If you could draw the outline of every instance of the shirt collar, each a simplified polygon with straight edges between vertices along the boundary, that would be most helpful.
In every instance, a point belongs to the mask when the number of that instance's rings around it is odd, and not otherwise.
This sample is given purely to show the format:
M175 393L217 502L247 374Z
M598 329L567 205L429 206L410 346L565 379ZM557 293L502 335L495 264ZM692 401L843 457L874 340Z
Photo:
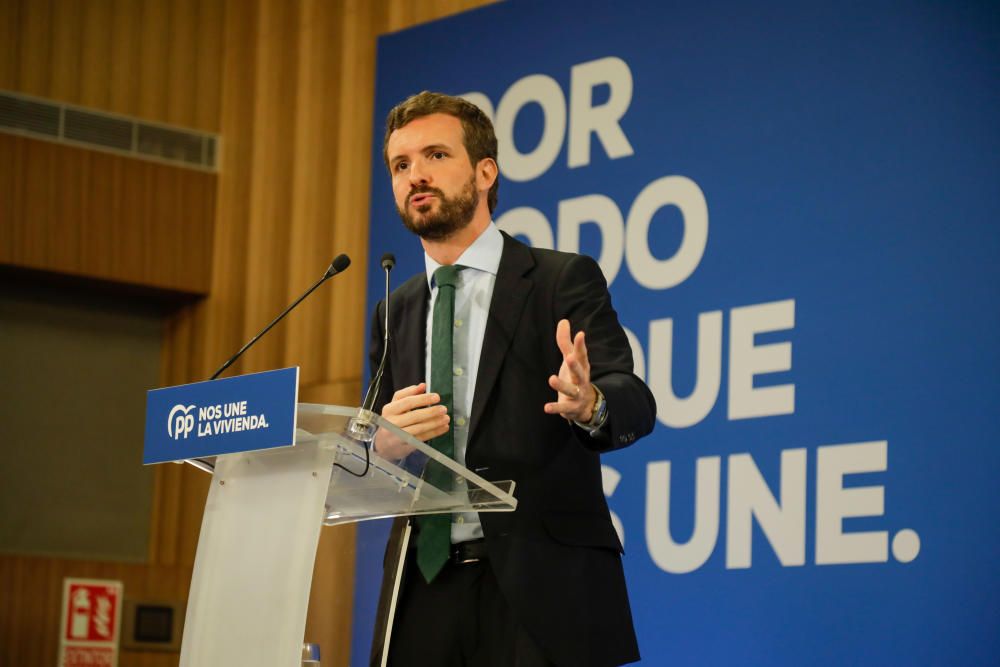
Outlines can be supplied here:
M503 248L503 235L492 221L488 226L479 236L459 257L455 264L496 275L498 270ZM425 252L424 256L425 262L426 277L429 289L433 289L433 274L441 265L433 259Z

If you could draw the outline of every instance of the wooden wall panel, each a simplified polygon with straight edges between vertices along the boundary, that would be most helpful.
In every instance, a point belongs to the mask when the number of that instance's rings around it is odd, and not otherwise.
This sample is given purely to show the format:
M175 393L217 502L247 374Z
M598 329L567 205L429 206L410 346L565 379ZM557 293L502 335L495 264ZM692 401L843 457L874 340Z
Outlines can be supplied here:
M331 202L335 230L334 243L355 258L356 270L344 275L338 291L331 290L326 329L332 333L325 371L324 384L336 384L355 379L360 393L360 381L364 374L364 341L369 318L365 310L369 215L371 123L374 105L375 41L380 28L370 6L359 0L350 0L347 4L348 21L341 25L340 42L343 46L343 56L338 74L341 86L336 104L340 121L329 147L333 169L332 192L336 194Z
M118 113L131 114L138 114L138 82L140 45L145 38L141 29L143 4L134 0L112 0L111 21L104 34L110 46L110 68L106 77L109 87L108 107L101 107ZM217 118L216 122L198 126L201 129L217 128ZM211 63L204 64L210 70L216 67Z
M209 283L216 175L23 137L0 133L0 190L10 194L0 202L0 263L21 267L191 293L207 293Z
M315 282L337 253L343 252L335 240L333 203L337 200L329 149L341 120L338 97L346 82L336 79L344 57L344 48L330 48L341 43L341 28L344 24L346 3L330 3L319 0L307 0L302 3L299 19L297 79L294 120L293 180L289 216L290 253L296 259L288 266L289 293ZM330 341L340 335L326 326L326 316L331 306L330 297L338 291L332 287L356 271L354 267L302 304L295 317L287 323L285 349L299 355L298 363L302 366L301 383L310 387L325 378L326 360L330 354Z
M0 88L74 104L212 132L218 132L222 61L221 54L224 0L4 0L0 5Z
M17 78L17 65L19 54L19 41L18 36L21 28L20 21L20 6L15 2L2 1L0 5L0 89L13 89Z
M30 2L23 0L19 3L19 29L15 34L15 39L18 45L16 62L17 73L10 89L33 95L44 96L50 93L53 64L50 46L54 27L54 9L51 1Z
M191 127L202 128L213 128L214 132L219 129L222 88L221 77L223 62L225 3L219 0L197 2L197 29L194 42L195 54L193 79L186 82L186 89L192 90L194 115Z
M158 601L183 601L187 599L191 567L167 567L125 563L86 561L45 557L0 555L0 589L4 593L0 598L0 665L56 665L58 652L59 612L62 596L62 580L66 577L80 577L123 581L125 598ZM177 664L177 654L146 651L120 651L119 667L168 667Z
M51 15L52 27L47 45L50 51L50 60L52 66L48 74L48 93L46 97L67 101L80 99L80 80L83 73L80 66L80 58L82 35L82 7L84 3L76 2L53 3L54 10Z
M166 119L168 92L165 82L168 81L170 22L170 14L171 4L165 0L144 0L141 7L139 28L141 39L138 45L138 75L132 84L138 88L138 107L133 111L134 115L151 119ZM159 82L159 85L150 85L150 82Z
M166 85L164 89L171 92L166 101L165 117L170 119L169 122L189 127L195 127L197 122L197 49L199 32L198 27L198 0L171 0L170 5L170 14L171 38L167 44L166 69Z
M108 75L112 67L111 53L112 49L112 12L113 4L111 0L89 0L80 4L80 35L81 39L79 59L81 72L101 72L102 76L80 76L79 104L98 109L107 109L111 106L110 85L111 79Z
M372 137L383 129L372 126L376 36L487 3L478 0L109 0L0 0L0 87L50 98L57 88L65 101L221 133L221 173L205 191L212 193L213 237L203 246L210 255L209 297L177 311L166 324L161 379L164 385L201 380L319 276L335 253L347 252L354 262L350 270L325 286L228 373L291 365L302 365L301 401L349 404L360 398L366 326L365 288ZM186 597L208 485L208 476L187 466L165 465L157 467L148 565L76 564L126 579L126 591L165 582ZM51 622L36 631L31 619L44 618L66 566L43 559L0 557L0 590L17 593L0 596L0 664L52 664ZM317 557L306 637L323 645L324 665L347 665L353 593L354 528L323 530ZM32 215L65 217L58 230L88 257L97 253L76 212L110 196L120 208L172 206L185 183L169 179L126 188L120 174L89 167L89 175L60 203L33 198ZM59 171L53 163L33 158L22 172L7 175L0 162L0 216L5 202L18 208ZM78 255L22 226L5 226L0 218L0 253L13 246L75 262ZM176 656L123 655L122 666L176 665ZM48 48L57 30L65 32L74 20L79 30L59 47ZM120 261L132 271L155 257L142 251ZM142 222L115 237L123 249L144 229ZM175 249L167 265L183 271L186 256ZM15 22L16 30L3 27L3 18ZM33 581L32 591L14 582ZM80 11L62 11L75 2Z
M249 139L253 148L250 182L250 206L246 229L248 258L252 267L245 276L246 293L244 331L250 332L258 329L273 318L284 306L275 306L289 301L288 268L293 259L289 254L289 237L292 182L295 177L292 166L297 59L296 40L298 28L299 3L260 2L259 9L258 37L255 62L256 90L252 111L255 121ZM253 354L246 357L242 367L247 371L257 371L284 366L284 341L287 327L278 327L261 340Z

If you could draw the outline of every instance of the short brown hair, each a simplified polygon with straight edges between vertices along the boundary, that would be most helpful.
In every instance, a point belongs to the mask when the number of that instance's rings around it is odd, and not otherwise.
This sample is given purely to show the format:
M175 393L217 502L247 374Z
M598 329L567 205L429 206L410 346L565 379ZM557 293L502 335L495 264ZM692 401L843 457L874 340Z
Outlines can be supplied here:
M383 156L387 167L389 166L387 148L390 135L396 130L403 127L415 119L437 113L443 113L458 118L462 125L464 146L474 168L482 159L489 158L497 162L497 140L492 123L489 118L480 108L462 98L428 91L424 91L406 99L391 110L386 118L386 127L383 145ZM498 199L499 174L489 191L487 201L490 213L495 209Z

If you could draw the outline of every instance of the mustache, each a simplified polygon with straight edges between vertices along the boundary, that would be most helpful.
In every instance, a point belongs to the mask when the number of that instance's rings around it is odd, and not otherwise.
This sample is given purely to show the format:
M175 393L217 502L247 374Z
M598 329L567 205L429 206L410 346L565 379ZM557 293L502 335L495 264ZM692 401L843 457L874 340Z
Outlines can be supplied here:
M413 188L407 196L406 204L408 204L413 197L419 194L432 194L441 199L445 199L444 194L440 189L428 186L419 186Z

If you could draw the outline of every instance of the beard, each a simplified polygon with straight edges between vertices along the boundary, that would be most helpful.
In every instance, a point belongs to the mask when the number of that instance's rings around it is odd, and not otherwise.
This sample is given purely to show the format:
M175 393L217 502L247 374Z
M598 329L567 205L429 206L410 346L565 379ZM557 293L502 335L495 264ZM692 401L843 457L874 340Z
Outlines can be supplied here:
M415 188L407 197L406 208L397 207L397 211L405 227L424 240L437 241L446 239L467 226L471 222L480 201L474 175L460 193L449 199L440 189L429 187ZM438 207L436 212L429 213L434 202L418 208L421 214L418 219L409 208L409 199L420 192L432 194L437 198Z

